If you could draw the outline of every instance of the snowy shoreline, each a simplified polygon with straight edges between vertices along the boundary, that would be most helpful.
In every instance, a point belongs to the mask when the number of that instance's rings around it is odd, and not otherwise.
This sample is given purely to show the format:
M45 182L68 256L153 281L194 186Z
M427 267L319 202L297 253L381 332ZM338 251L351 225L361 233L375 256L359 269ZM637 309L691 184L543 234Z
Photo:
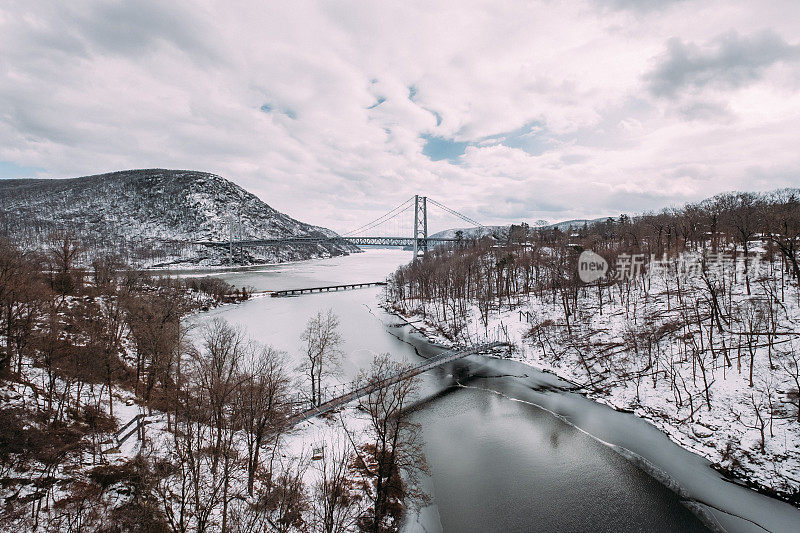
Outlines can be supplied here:
M725 468L698 440L702 437L693 433L694 439L670 423L671 419L646 405L628 406L621 395L594 390L575 381L575 372L549 364L540 360L535 361L525 356L527 352L525 344L521 337L510 333L509 338L516 348L513 354L505 357L489 354L483 356L502 361L513 361L542 372L552 375L574 387L572 391L580 394L592 401L621 413L629 413L646 422L664 434L674 443L683 449L709 461L712 468L718 472L726 481L755 491L764 495L800 508L797 501L793 500L792 495L772 488L759 482L768 472L754 472L750 475ZM454 342L439 332L440 325L435 323L419 314L405 313L388 302L383 302L382 307L388 312L398 317L424 337L429 342L454 348L463 347L464 343ZM600 442L609 446L680 496L684 497L684 490L670 475L637 454L606 442L594 435L588 434ZM701 508L700 518L708 525L705 513ZM511 315L516 314L516 310L506 314ZM691 509L698 515L697 509ZM553 413L557 417L564 419L557 414Z
M363 250L357 250L349 251L340 255L322 255L301 259L270 262L271 261L246 265L232 265L228 264L210 265L202 265L181 263L160 265L156 265L144 267L144 271L156 273L167 273L185 276L195 276L204 274L213 275L217 275L235 272L240 272L257 271L262 267L284 266L298 264L316 260L325 260L353 254L363 253Z
M572 385L573 390L592 401L622 413L631 413L665 435L680 448L710 462L712 468L732 484L749 488L776 500L796 505L787 495L759 483L759 473L751 477L728 471L720 464L715 456L704 448L702 438L694 432L702 432L708 422L703 420L698 424L685 425L682 430L670 423L672 419L643 403L633 406L625 402L626 396L619 391L603 392L581 385L578 373L581 369L573 367L574 372L570 372L570 368L559 367L535 357L532 348L523 341L523 334L530 327L526 322L514 321L518 309L499 314L493 321L492 328L501 323L504 327L496 329L503 331L516 346L514 353L507 357L489 356L493 359L513 361L554 376ZM605 441L597 436L578 428L600 442L608 446L685 500L687 492L686 487L661 466L630 450ZM421 315L405 314L388 302L384 301L379 305L386 311L414 329L429 343L443 348L460 346L437 331L439 326L429 319L424 321ZM322 428L312 429L318 424L328 428L322 433L339 433L330 425L332 421L322 420L307 427L298 428L289 445L293 456L298 457L303 455L302 451L321 439L314 434ZM718 527L708 514L709 510L704 502L689 499L686 506L707 525L713 528ZM349 409L339 414L339 423L346 421L359 425L357 412ZM730 513L722 509L717 509L721 512ZM761 472L762 476L770 472Z

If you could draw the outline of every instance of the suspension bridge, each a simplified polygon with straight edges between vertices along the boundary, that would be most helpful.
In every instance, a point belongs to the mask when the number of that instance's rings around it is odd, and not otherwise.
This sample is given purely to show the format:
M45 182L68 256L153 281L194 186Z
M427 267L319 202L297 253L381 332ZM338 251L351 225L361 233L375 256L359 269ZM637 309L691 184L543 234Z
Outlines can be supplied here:
M481 223L426 196L414 195L383 215L357 228L341 235L313 237L261 238L236 238L232 220L229 241L196 241L192 243L207 246L228 247L232 257L234 249L253 247L334 243L361 246L377 246L411 248L415 257L426 253L429 248L441 244L462 242L463 238L453 237L430 237L428 231L428 205L434 206L444 214L452 216L473 226L483 228ZM413 215L413 225L410 234L401 235L407 231L404 219L409 215Z

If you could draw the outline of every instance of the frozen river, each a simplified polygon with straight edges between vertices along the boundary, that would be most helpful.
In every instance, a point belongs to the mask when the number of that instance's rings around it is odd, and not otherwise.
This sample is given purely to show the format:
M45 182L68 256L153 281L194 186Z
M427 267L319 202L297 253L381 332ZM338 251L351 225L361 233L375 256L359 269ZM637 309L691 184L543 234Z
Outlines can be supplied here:
M561 387L567 385L554 377L518 363L473 355L448 368L439 368L423 376L422 396L414 415L422 427L431 476L424 481L433 503L407 522L406 531L588 531L706 531L705 526L688 510L686 502L707 513L713 523L730 531L800 531L800 510L723 480L704 460L682 449L650 425L630 414L616 412ZM348 381L378 353L389 352L394 358L415 363L440 351L378 306L381 287L287 298L258 297L242 304L225 306L193 318L202 321L217 316L244 327L252 338L283 350L296 359L300 348L300 335L309 316L331 307L340 318L345 358L341 381ZM338 258L215 273L233 284L265 291L351 282L380 281L411 257L409 252L394 250L371 250L364 253ZM680 497L617 451L645 459L682 487Z

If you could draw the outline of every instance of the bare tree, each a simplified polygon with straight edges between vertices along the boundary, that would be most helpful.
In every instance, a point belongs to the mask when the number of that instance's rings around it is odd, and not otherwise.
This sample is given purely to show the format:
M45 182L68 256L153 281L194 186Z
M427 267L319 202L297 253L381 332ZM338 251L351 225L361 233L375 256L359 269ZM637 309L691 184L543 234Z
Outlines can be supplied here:
M307 377L310 385L311 399L312 405L317 405L322 402L322 382L325 377L334 374L338 371L340 362L342 338L338 330L340 322L338 318L331 308L324 312L320 311L309 320L301 337L304 347L305 360L301 366Z
M73 270L74 264L81 250L80 245L72 232L67 231L62 233L51 235L48 253L53 269L52 285L54 290L63 296L72 293L75 289L75 278L73 274Z
M229 505L239 495L235 487L241 486L245 469L239 457L236 438L239 428L237 419L236 396L242 381L241 366L243 358L248 355L249 344L240 330L218 319L205 326L202 332L202 349L191 352L191 363L185 373L181 370L176 377L179 388L175 398L175 422L169 449L171 460L159 465L160 477L157 491L170 526L176 531L193 531L228 530Z
M0 350L0 376L10 371L14 357L17 356L17 371L20 370L22 353L33 332L33 326L41 314L41 301L45 298L44 289L41 285L41 274L31 260L23 253L6 240L0 239L0 332L5 338L5 348Z
M359 399L359 407L369 415L368 440L358 451L354 467L360 472L363 480L362 489L371 504L368 510L359 519L359 527L365 531L379 532L396 531L409 506L425 501L426 497L417 487L419 473L428 471L419 436L421 427L411 421L406 409L414 397L417 389L416 379L406 379L387 386L381 385L385 380L406 368L403 364L392 361L387 353L375 357L369 370L361 376L361 382L375 386L371 393Z
M771 242L775 244L787 263L791 267L794 278L800 282L800 265L798 255L800 251L800 199L795 191L790 189L777 192L766 207L765 219L768 230L767 236Z
M226 530L230 497L229 491L233 470L236 466L235 447L236 422L234 418L236 394L244 380L241 371L241 366L249 351L249 344L242 331L219 319L215 319L203 330L203 344L205 349L201 356L195 360L197 385L207 405L209 415L207 422L211 429L210 441L211 453L211 475L222 480L221 510L222 530Z
M745 282L747 294L751 294L749 266L750 241L754 238L762 224L761 218L763 211L758 196L752 193L738 193L722 197L718 200L726 204L723 212L725 221L734 235L736 242L742 246Z
M785 372L795 385L795 390L793 394L797 408L797 422L800 422L800 353L791 348L783 354L784 356L781 360L781 365Z
M187 310L187 302L180 292L172 290L149 291L133 295L125 300L128 316L127 321L136 346L136 377L135 392L148 404L154 387L160 380L165 387L180 353L183 332L181 320Z
M92 263L93 276L95 285L99 291L107 291L112 288L116 288L116 280L119 273L123 266L122 262L117 255L109 254L95 257Z
M247 450L248 494L252 497L256 474L259 468L261 451L267 440L276 442L285 418L285 400L288 394L289 382L284 363L284 354L269 347L256 347L249 360L242 362L241 381L237 389L236 402L239 422L243 431Z
M287 533L294 531L307 531L307 525L304 516L308 509L309 504L305 486L303 480L308 467L308 461L303 456L298 459L286 459L279 462L276 472L264 486L256 494L256 501L249 505L249 513L244 516L245 520L237 517L236 531L270 532Z
M0 375L11 369L11 364L16 357L16 373L20 373L22 369L22 360L34 335L35 326L42 315L44 302L49 296L50 290L43 281L43 277L38 265L27 255L0 243L0 331L5 337L5 352L0 352Z
M754 373L755 357L758 346L758 339L764 328L766 313L764 303L761 299L751 298L740 304L740 313L742 317L742 323L745 330L743 333L747 343L748 352L750 356L749 361L750 365L749 374L749 386L754 387Z
M119 357L123 349L123 337L126 331L125 315L121 300L110 286L106 286L106 291L102 298L91 308L92 312L87 325L88 335L90 339L90 344L96 354L104 373L109 405L109 414L113 415L113 381L115 374L119 373L125 366Z
M355 454L349 441L335 441L327 444L324 449L322 458L318 460L315 466L318 475L311 497L311 517L314 530L326 533L344 533L353 530L362 511L362 497L350 470Z
M773 391L769 388L763 389L759 387L749 393L748 401L748 407L753 416L751 417L745 412L733 412L734 418L745 428L758 430L760 435L759 446L760 453L764 454L766 450L766 428L771 424L772 414Z

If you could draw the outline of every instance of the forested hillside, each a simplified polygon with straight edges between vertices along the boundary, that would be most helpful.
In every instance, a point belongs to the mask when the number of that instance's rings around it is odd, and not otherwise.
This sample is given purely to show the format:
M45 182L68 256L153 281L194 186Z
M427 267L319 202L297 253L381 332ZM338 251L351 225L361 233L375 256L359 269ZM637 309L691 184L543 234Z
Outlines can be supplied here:
M216 305L249 300L252 291L234 287L214 276L177 279L129 268L112 256L93 256L90 270L75 268L75 252L82 244L68 238L40 253L23 251L0 238L0 531L181 533L191 531L257 532L360 531L397 532L409 507L424 498L415 481L425 466L417 429L404 407L412 402L416 383L410 379L379 389L358 399L358 407L348 407L315 422L288 423L291 415L321 404L341 357L338 317L330 310L312 315L298 343L305 364L295 368L286 353L251 340L244 331L216 317L191 333L185 317ZM355 384L378 383L407 368L386 355L377 355ZM309 453L308 440L325 451Z
M797 502L800 491L800 267L800 196L797 190L783 190L768 194L726 194L678 209L608 220L564 233L557 228L538 230L517 226L503 243L488 239L450 249L441 248L396 272L388 291L388 303L403 314L422 316L441 336L460 344L488 338L506 340L516 345L515 358L552 370L576 383L595 398L646 417L680 443L709 458L721 470L765 490ZM586 284L579 275L579 265L588 258L609 265L608 273ZM582 253L591 250L602 258Z
M191 241L227 241L231 238L242 239L289 237L315 237L335 235L329 230L303 223L275 210L254 195L220 176L194 171L151 169L125 171L71 179L55 180L26 179L0 180L0 234L28 249L43 250L50 245L53 236L68 233L83 244L82 257L113 252L129 263L145 266L179 266L228 264L228 248L189 245ZM237 250L233 262L240 264L287 261L330 256L356 251L353 247L335 244L318 244Z

